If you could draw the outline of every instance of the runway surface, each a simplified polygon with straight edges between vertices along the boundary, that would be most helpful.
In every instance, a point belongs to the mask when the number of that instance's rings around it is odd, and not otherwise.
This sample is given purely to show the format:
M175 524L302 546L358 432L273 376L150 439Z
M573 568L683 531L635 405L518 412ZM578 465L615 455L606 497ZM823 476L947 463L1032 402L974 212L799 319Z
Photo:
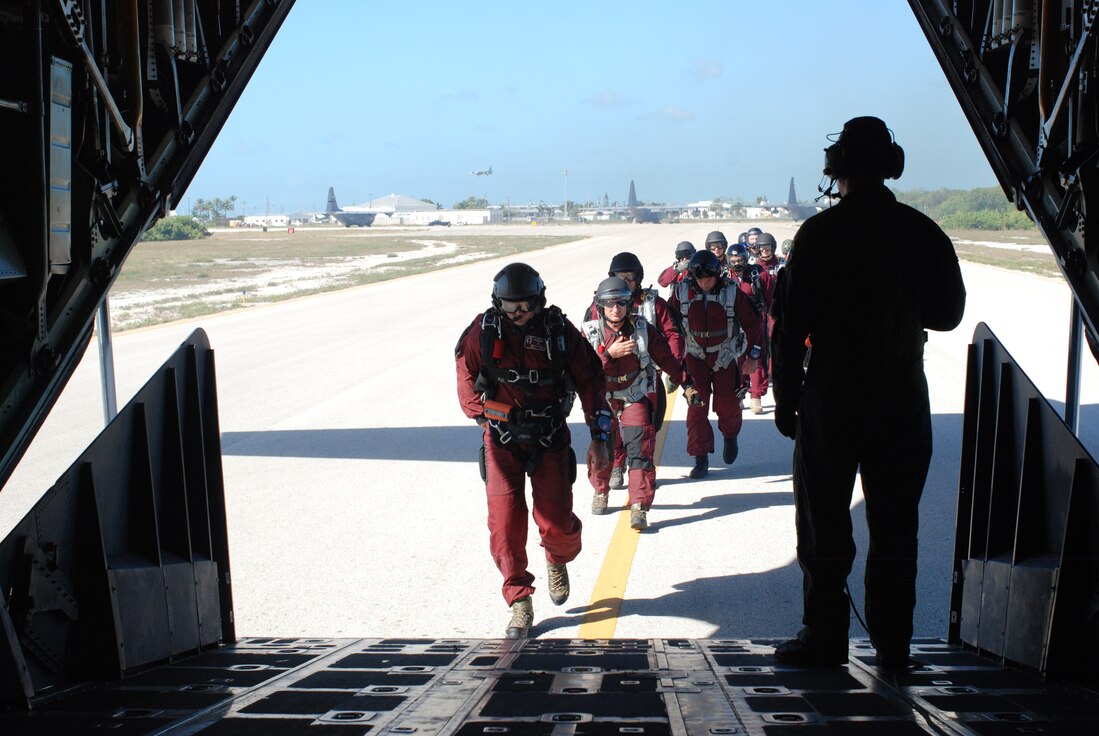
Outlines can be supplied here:
M578 319L615 252L637 252L652 284L683 238L701 246L709 227L704 224L557 226L546 232L591 234L587 239L508 259L476 263L400 280L115 335L119 404L125 403L193 328L206 329L216 353L237 631L240 636L492 638L502 636L508 612L500 595L500 577L488 556L484 492L475 464L480 432L457 408L452 350L461 331L487 306L493 275L509 260L525 260L543 273L550 300ZM800 572L796 565L790 473L791 444L774 429L769 396L762 417L746 413L739 460L728 469L713 455L711 475L703 481L688 480L683 399L675 401L661 457L651 529L638 537L622 526L622 512L594 518L588 512L591 491L582 472L574 489L576 510L584 522L584 550L570 568L573 595L563 607L553 607L544 589L545 571L535 532L529 544L532 572L536 575L535 630L538 637L767 637L793 634L800 623ZM957 486L966 346L978 321L986 321L1050 400L1063 401L1070 292L1061 281L963 263L969 301L963 325L950 334L932 333L925 358L934 414L935 453L923 503L916 635L946 636ZM95 342L0 498L0 529L9 530L103 426ZM1085 354L1082 437L1093 454L1099 449L1099 370ZM861 607L865 526L855 493L856 540L861 553L849 583ZM796 226L782 222L771 229L780 243ZM730 238L748 226L722 223ZM875 400L853 388L850 403ZM492 226L491 231L530 230L530 226ZM612 505L625 503L625 490L611 493ZM578 445L588 435L573 419ZM865 635L854 621L851 637Z

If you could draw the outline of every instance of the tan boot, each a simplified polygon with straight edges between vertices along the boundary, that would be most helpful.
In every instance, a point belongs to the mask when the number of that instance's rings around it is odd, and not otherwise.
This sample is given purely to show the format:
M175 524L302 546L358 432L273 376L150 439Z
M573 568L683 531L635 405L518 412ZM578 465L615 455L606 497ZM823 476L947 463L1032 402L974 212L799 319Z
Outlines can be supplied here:
M763 413L761 398L759 397L752 397L750 401L751 411L754 414L758 415Z
M568 599L570 592L570 585L566 563L552 563L547 561L548 586L548 590L551 600L554 605L561 605Z
M631 505L631 528L640 532L648 527L647 515L647 511L641 507L641 503L635 503Z
M511 618L506 630L506 638L513 639L527 638L533 622L533 608L531 598L527 596L513 602L511 609Z
M602 515L607 513L608 505L608 494L595 492L593 495L591 509L592 515Z
M621 489L626 487L624 476L625 476L625 467L615 466L612 469L609 484L610 489Z

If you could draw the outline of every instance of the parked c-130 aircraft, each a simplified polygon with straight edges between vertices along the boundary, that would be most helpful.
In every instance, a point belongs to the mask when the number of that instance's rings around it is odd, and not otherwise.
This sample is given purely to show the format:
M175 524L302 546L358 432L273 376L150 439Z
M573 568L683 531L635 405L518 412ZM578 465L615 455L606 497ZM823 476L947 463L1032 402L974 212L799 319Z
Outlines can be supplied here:
M336 200L333 186L328 189L327 205L325 214L345 227L357 226L362 227L368 227L372 225L378 214L390 214L394 208L374 208L353 206L345 209L339 207Z

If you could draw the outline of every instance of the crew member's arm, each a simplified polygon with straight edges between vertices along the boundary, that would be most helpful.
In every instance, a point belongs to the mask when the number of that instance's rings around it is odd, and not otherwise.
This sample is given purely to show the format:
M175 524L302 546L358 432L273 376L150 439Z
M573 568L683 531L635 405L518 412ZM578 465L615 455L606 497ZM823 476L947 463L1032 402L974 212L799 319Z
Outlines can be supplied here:
M676 270L676 265L674 264L667 268L659 275L657 280L660 286L664 287L668 287L674 282L675 282L680 272Z
M464 331L455 348L455 355L458 399L463 412L472 419L483 419L483 405L480 391L474 387L482 366L480 341L482 332L481 323L481 315L478 315L470 326Z
M922 301L922 320L925 328L940 331L948 331L957 327L963 316L966 299L966 291L963 283L957 256L949 237L935 226L936 237L931 238L928 244L929 288L925 292L925 297Z
M796 329L787 312L791 303L787 290L791 270L789 265L777 274L775 300L772 311L774 325L771 340L771 382L775 403L775 423L780 432L791 439L796 435L797 414L804 378L804 360L807 349L806 342L808 335Z

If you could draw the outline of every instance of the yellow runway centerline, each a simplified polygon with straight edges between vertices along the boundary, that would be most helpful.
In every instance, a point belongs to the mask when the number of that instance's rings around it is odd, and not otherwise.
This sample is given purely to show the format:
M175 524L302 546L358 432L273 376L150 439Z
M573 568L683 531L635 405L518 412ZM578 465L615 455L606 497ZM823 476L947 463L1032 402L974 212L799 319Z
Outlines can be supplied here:
M587 612L579 629L578 636L584 639L606 639L613 638L619 616L627 582L641 534L630 528L630 513L618 513L619 517L602 566L593 589ZM668 394L663 426L656 436L653 461L658 468L678 391Z

